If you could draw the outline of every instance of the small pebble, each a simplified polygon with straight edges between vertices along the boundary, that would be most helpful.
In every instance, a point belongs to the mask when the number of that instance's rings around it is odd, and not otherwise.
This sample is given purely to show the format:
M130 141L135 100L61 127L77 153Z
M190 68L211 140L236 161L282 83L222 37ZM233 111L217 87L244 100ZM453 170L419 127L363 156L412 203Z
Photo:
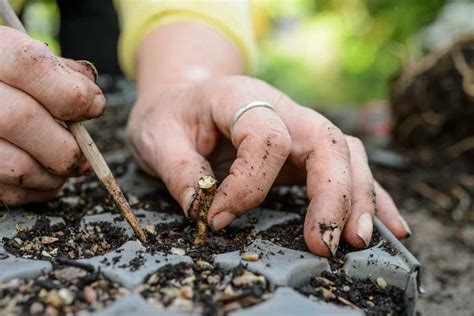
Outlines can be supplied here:
M151 224L147 224L149 225L146 225L145 230L147 231L151 234L155 235L156 233L156 226Z
M16 227L17 232L27 232L29 229L27 225L23 224L17 224Z
M45 302L50 305L55 307L59 307L63 305L63 302L61 298L56 290L51 290L47 295L45 299Z
M49 253L44 250L41 252L41 254L42 256L51 258L52 257Z
M42 244L51 244L59 240L58 238L54 237L46 236L41 237L41 240L40 240Z
M249 252L242 254L242 260L247 261L258 261L260 258L259 254L255 253L247 253Z
M196 261L196 266L201 270L211 270L215 267L208 262L200 259Z
M322 290L323 297L325 301L328 301L332 299L335 299L336 296L330 291L327 289L323 287L321 287L321 292Z
M175 247L171 247L170 252L175 255L185 255L185 253L186 253L184 249Z
M33 314L38 314L43 312L44 310L44 305L38 302L35 302L31 304L30 309L30 313Z
M157 283L158 283L159 279L159 278L158 274L152 274L149 278L147 282L148 284L153 285Z
M266 282L265 278L262 276L258 276L249 271L245 271L242 275L235 278L232 281L233 284L238 287L245 286L249 286L252 284L256 283L260 283L265 284Z
M330 286L335 284L334 282L324 277L315 277L314 280L319 284L326 286Z
M58 291L59 298L60 297L63 304L65 305L69 305L73 303L74 299L74 297L68 289L64 288L63 288Z
M377 286L382 289L385 289L388 285L385 279L381 277L378 277L376 280Z
M97 296L96 292L92 287L88 286L85 286L83 292L84 292L84 296L87 302L91 304L95 304L97 301Z

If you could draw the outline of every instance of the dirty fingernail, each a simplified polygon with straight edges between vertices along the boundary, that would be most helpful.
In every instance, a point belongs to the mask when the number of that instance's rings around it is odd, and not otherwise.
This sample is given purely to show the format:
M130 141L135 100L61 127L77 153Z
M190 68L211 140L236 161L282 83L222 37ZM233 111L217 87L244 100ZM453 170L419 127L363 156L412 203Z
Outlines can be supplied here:
M191 216L193 212L192 208L197 195L196 191L194 187L188 187L183 194L183 198L181 206L186 217L190 217Z
M372 215L369 213L364 213L359 217L358 222L358 226L356 234L362 239L366 247L368 247L372 236L373 228L373 224Z
M335 256L338 246L340 238L341 233L341 229L337 226L333 229L329 229L324 232L322 237L323 241L333 256Z
M76 62L81 64L85 66L93 75L94 79L94 82L97 82L98 77L98 73L97 69L93 63L86 60L76 60Z
M406 221L405 221L403 217L400 216L399 218L400 222L404 228L407 233L406 237L404 238L409 238L412 234L411 230L408 225Z
M214 216L212 220L211 228L215 231L218 231L222 229L231 223L236 217L235 215L229 212L225 211L223 211Z

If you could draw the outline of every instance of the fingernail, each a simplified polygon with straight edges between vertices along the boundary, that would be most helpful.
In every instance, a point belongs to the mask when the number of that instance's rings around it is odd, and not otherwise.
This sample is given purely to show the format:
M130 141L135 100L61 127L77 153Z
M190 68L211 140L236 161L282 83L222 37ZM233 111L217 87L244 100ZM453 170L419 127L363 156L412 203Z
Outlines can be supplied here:
M234 214L226 211L224 211L217 214L213 217L211 226L212 230L217 231L218 231L229 225L236 217Z
M76 60L76 62L81 64L85 66L87 69L91 71L94 77L94 82L97 82L98 77L98 73L97 69L93 63L86 60Z
M359 217L358 222L358 226L356 234L362 239L366 247L368 247L372 236L373 228L373 224L372 215L369 213L364 213Z
M186 217L190 216L192 212L193 203L195 199L197 196L196 191L194 187L188 187L183 194L183 201L181 205L181 206Z
M341 233L341 229L337 226L333 229L329 229L324 232L322 237L323 241L333 256L335 256L338 246L340 238Z
M404 238L408 238L411 237L412 233L410 228L409 227L407 223L404 219L403 217L399 216L400 223L401 223L407 233L406 237Z

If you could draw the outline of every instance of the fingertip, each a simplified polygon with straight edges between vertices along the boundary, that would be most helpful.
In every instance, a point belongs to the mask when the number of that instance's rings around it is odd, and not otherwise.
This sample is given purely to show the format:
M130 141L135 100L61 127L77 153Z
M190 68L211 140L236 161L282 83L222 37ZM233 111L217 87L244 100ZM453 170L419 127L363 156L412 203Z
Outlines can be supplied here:
M351 222L351 221L347 223L344 232L344 237L347 243L351 246L357 248L367 248L369 245L372 238L373 232L373 218L371 213L362 213L359 217L355 222Z
M77 60L74 62L78 63L84 67L84 69L83 71L79 71L95 82L97 82L98 77L98 73L97 69L93 63L86 60Z
M193 209L194 203L197 197L197 193L195 188L191 186L190 186L183 192L182 197L180 200L182 209L185 214L186 217L192 217L195 213Z
M101 116L105 110L106 101L105 97L102 93L98 93L94 98L91 105L88 110L86 114L87 118L93 118Z
M219 213L218 213L211 218L209 220L209 224L212 230L214 231L218 231L224 228L230 224L237 216L234 214L227 211L223 211Z
M392 233L400 240L410 238L412 234L411 230L404 218L400 215L398 221L398 223L397 227L392 229Z
M334 235L330 230L321 231L320 227L313 226L308 229L308 225L305 225L304 233L304 237L306 244L310 251L312 253L319 256L326 257L332 256L336 253L339 243L340 233L336 232Z

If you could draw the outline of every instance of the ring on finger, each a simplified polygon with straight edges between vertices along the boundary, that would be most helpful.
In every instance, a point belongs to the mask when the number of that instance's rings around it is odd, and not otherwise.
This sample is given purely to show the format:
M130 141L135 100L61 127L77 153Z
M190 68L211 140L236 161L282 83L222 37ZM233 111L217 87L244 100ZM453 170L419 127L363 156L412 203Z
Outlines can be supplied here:
M275 112L276 112L274 107L269 103L265 101L253 101L243 106L236 111L233 117L232 123L230 129L232 133L232 131L234 127L237 122L242 116L244 114L250 110L256 108L261 107L269 109Z

